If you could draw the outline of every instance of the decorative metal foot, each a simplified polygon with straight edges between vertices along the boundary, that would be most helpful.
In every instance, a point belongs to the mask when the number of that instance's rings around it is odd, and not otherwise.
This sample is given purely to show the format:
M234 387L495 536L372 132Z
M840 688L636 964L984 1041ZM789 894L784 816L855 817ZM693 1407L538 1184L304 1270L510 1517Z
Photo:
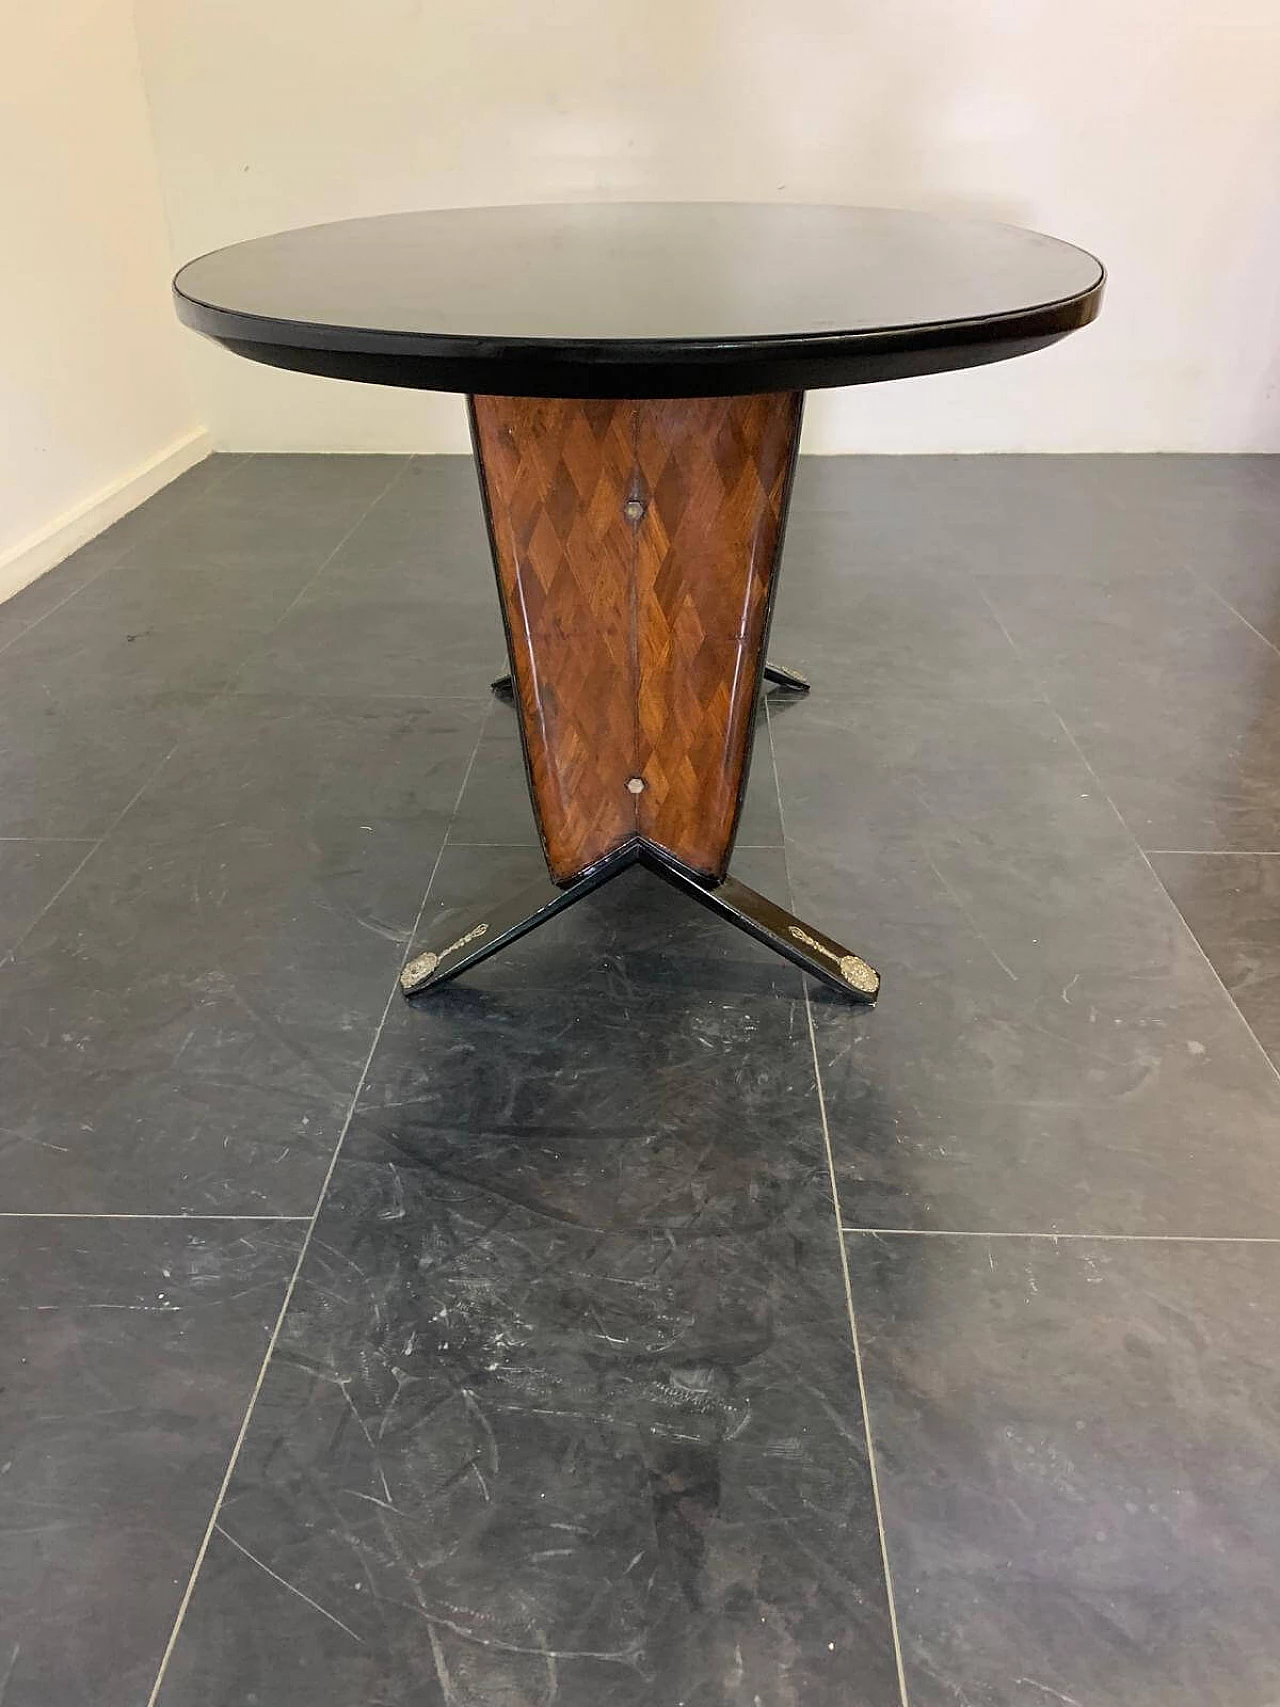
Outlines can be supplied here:
M763 679L790 691L802 694L810 692L811 684L805 677L797 672L767 661L763 668Z
M763 677L765 681L798 694L805 694L811 691L811 684L804 676L793 670L767 662L763 668ZM512 675L508 673L495 679L490 685L492 694L507 702L514 702L514 688Z
M426 948L409 961L399 978L405 996L418 996L446 982L533 929L637 862L847 997L864 1004L874 1003L880 988L879 975L866 961L731 876L716 885L694 875L648 844L639 841L622 848L562 888L544 877L475 920L443 919Z
M561 888L546 876L472 920L446 916L431 934L426 948L414 956L403 968L399 981L404 996L415 996L448 981L540 925L636 861L636 847L628 846Z

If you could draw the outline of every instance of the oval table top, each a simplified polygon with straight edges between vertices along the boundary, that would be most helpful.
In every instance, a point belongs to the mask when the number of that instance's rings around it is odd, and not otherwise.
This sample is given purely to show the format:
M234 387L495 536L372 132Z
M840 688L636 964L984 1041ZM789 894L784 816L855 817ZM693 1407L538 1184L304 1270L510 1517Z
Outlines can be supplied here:
M885 209L789 204L591 203L424 211L349 220L280 233L217 250L183 266L173 284L182 321L243 356L273 365L366 382L480 394L575 397L712 396L851 385L978 365L1042 348L1096 317L1105 271L1091 254L1057 239L1001 224Z

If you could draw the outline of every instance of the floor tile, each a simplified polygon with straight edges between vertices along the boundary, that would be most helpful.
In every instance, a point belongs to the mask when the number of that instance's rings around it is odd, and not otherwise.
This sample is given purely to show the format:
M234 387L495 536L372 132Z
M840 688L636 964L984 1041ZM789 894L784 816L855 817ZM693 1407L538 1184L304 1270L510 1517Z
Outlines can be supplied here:
M1152 873L1045 709L918 701L826 705L817 696L774 721L794 908L876 964L885 982L873 1012L814 997L815 1029L845 1215L859 1226L1143 1233L1268 1234L1280 1224L1280 1196L1266 1135L1280 1124L1280 1083Z
M844 936L876 963L885 982L875 1015L864 1016L815 1000L815 1030L843 1208L850 1225L886 1228L1272 1236L1280 1226L1280 1195L1272 1156L1280 1111L1275 1075L1237 1014L1186 991L1187 969L1170 974L1170 988L1138 1006L1132 982L1092 972L1069 993L1077 1012L1048 991L1024 1000L975 943L965 951L945 931L895 936L890 950L876 949L848 930ZM808 913L834 929L819 908Z
M1148 521L1160 515L1186 510L1205 512L1208 507L1239 506L1264 500L1280 491L1280 458L1274 455L1226 454L1156 454L1044 459L1052 465L1083 461L1097 467L1119 505Z
M991 699L1040 697L1033 676L1008 639L978 587L946 565L932 571L918 562L901 571L847 561L837 541L846 531L841 517L821 516L798 524L789 531L785 575L780 585L770 645L771 656L806 675L825 695L895 693L905 689Z
M1147 848L1280 850L1280 798L1273 785L1280 757L1280 655L1199 582L1179 568L1155 574L1116 576L1084 596L1064 581L985 579L982 584L995 610L1141 845Z
M578 932L579 961L530 968L540 931L501 957L419 1007L395 1006L339 1166L161 1698L166 1707L249 1698L286 1702L417 1701L426 1687L451 1700L642 1704L722 1698L888 1707L899 1698L810 1062L782 1045L797 1020L797 997L709 984L705 961L727 965L756 946L705 914L631 909L622 878L553 923ZM691 915L722 940L695 950L680 933ZM586 910L606 898L628 914L614 925ZM511 865L532 852L489 850ZM597 965L592 941L613 945Z
M17 661L11 646L0 669L0 834L7 836L73 838L103 835L180 740L198 724L210 703L209 693L130 680L84 679L57 660L40 657ZM57 679L57 687L49 687L47 663Z
M1280 643L1280 553L1275 520L1278 491L1263 487L1246 493L1236 484L1216 495L1213 501L1180 508L1165 524L1175 531L1178 560L1274 645Z
M529 793L516 709L509 701L494 699L451 833L451 842L458 844L484 844L538 847L538 832Z
M228 514L237 511L288 519L292 525L306 525L312 516L323 516L327 522L353 526L409 472L413 459L399 455L337 455L286 453L249 455L239 458L228 479L211 495L211 503Z
M427 454L414 456L399 489L405 503L422 512L440 512L463 515L479 503L479 485L473 457L469 453L459 454Z
M0 1603L4 1604L0 1670L7 1707L136 1707L147 1698L292 1270L303 1228L289 1223L17 1220L0 1220L0 1376L5 1396L0 1425Z
M1211 553L1189 552L1185 559L1190 569L1244 620L1274 646L1280 647L1280 552L1259 542L1256 551L1251 550L1242 558L1214 558ZM1274 513L1269 510L1267 521L1274 535Z
M1280 1237L1280 1080L1239 1011L1274 1048L1272 855L1280 846L1274 548L1280 457L803 458L798 474L771 654L814 678L808 698L769 694L733 870L881 966L878 1008L850 1005L639 868L418 1003L392 1000L350 1125L346 1120L429 879L423 929L482 910L542 874L513 713L488 695L505 651L471 459L285 456L210 459L0 610L0 839L0 874L0 955L52 901L0 972L0 1210L311 1212L339 1135L347 1133L293 1306L164 1686L165 1707L386 1702L883 1707L900 1701L809 1034L811 1018L843 1211L851 1253L913 1707L1240 1706L1280 1695L1273 1580L1274 1245L1195 1241ZM0 1218L11 1403L0 1425L0 1644L4 1707L145 1701L294 1251L296 1227Z
M190 490L179 492L200 470L194 470L84 549L103 572L6 647L0 688L0 834L58 836L101 835L191 723L207 697L228 685L248 654L350 529L406 466L405 459L236 458ZM80 574L70 562L38 584L44 602L69 573ZM5 610L37 594L32 587Z
M974 571L1035 575L1107 561L1130 560L1142 540L1141 528L1126 523L1114 466L1125 459L1075 456L934 456L801 458L786 545L791 562L800 561L802 530L819 518L829 517L830 560L855 575L892 569L904 574L921 565L965 575Z
M769 1190L763 1215L742 1189L739 1213L707 1240L617 1221L616 1230L575 1226L460 1185L442 1193L430 1170L399 1159L347 1169L269 1379L160 1698L167 1706L253 1697L278 1703L415 1702L437 1687L443 1699L630 1704L715 1698L728 1678L743 1698L886 1707L899 1699L845 1322L805 1269L831 1253L811 1249L807 1210Z
M33 923L94 847L93 841L46 841L0 840L0 957L12 949L21 936Z
M866 1237L849 1240L855 1302L911 1707L1039 1707L1061 1701L1100 1707L1231 1707L1273 1700L1280 1689L1280 1496L1277 1492L1280 1245Z
M1152 855L1152 863L1215 970L1272 1060L1280 1067L1280 855L1164 853Z
M0 1209L310 1213L387 998L478 735L483 708L448 702L379 703L255 701L245 696L218 706L0 972L0 1034L5 1052L6 1111Z
M946 456L906 459L912 466L901 490L874 529L875 550L857 559L869 567L876 559L903 568L921 561L959 573L1083 581L1118 567L1128 570L1144 562L1152 545L1142 520L1128 513L1123 458L1040 456Z
M874 506L902 505L917 489L918 461L909 457L862 455L826 456L804 453L798 458L793 480L791 513L794 518L828 511L846 514L864 512Z
M1132 853L1132 843L1051 708L1041 704L923 694L909 689L864 696L832 696L820 685L808 697L769 703L786 835L809 851L845 859L854 874L873 861L908 875L951 845L968 845L1012 866L1036 849L1045 857L1060 857L1064 848L1089 859ZM915 917L922 898L914 887L904 897L910 916Z
M33 701L39 688L68 709L85 709L86 689L116 698L127 692L177 690L214 694L228 684L261 629L282 611L241 607L228 598L219 607L202 593L198 577L186 597L163 563L143 573L128 562L106 573L12 643L5 653L5 689L12 694L24 688Z
M496 599L483 612L471 605L435 608L419 599L352 596L348 598L328 597L318 588L295 606L247 661L237 680L237 691L358 696L487 696L490 682L502 669L505 647Z
M472 475L470 489L449 505L421 479L414 478L415 462L409 474L397 481L335 554L315 587L316 597L325 598L375 593L383 597L477 603L485 606L496 603L495 581L479 494Z
M125 560L180 570L187 565L232 571L260 558L264 581L286 573L318 572L356 526L373 513L408 470L409 460L403 457L266 455L242 458L223 480L184 509L172 524L138 541Z
M126 623L134 629L178 621L196 624L214 634L231 627L253 635L273 626L315 578L326 556L331 532L310 541L286 529L251 530L242 538L220 526L207 528L203 539L195 540L174 529L135 551L76 600L75 614L84 622L90 609L99 613L104 625L140 610L147 620Z

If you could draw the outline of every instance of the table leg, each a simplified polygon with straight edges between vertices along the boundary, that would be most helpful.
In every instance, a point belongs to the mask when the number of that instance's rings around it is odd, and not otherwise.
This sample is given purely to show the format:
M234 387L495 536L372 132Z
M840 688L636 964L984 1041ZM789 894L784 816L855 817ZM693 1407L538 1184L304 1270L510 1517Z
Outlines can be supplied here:
M641 861L670 883L792 961L823 982L860 1002L874 1003L880 988L879 974L865 960L730 875L716 885L704 884L655 852L641 852Z
M427 945L407 963L400 975L400 987L406 996L419 994L454 977L540 925L636 861L635 848L627 846L573 882L557 886L547 876L520 890L517 894L486 909L481 917L461 919L447 914L432 934Z
M431 933L426 946L406 965L399 979L405 996L417 996L448 981L546 921L632 865L640 863L678 889L785 956L823 982L858 1002L874 1003L879 989L879 975L860 957L731 876L715 884L699 878L651 847L632 841L575 880L561 886L544 877L503 902L489 907L479 917L445 915Z
M526 767L551 883L429 949L406 969L406 994L437 984L565 906L636 859L845 993L873 1001L879 981L863 960L726 875L745 786L803 403L799 392L757 396L668 400L573 400L476 396L470 400L472 429L506 632ZM804 679L770 666L771 679L804 690Z
M806 694L810 691L811 685L807 678L794 670L766 661L763 670L763 677L767 681L791 691Z

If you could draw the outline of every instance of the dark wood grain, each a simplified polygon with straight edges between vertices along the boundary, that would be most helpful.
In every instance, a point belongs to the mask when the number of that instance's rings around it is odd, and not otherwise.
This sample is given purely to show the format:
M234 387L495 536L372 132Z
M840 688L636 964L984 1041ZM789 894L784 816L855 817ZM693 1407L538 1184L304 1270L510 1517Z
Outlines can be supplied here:
M722 877L731 850L744 780L802 403L798 392L745 397L646 401L474 397L472 418L534 802L552 877L564 883L632 839L662 849L696 872Z

